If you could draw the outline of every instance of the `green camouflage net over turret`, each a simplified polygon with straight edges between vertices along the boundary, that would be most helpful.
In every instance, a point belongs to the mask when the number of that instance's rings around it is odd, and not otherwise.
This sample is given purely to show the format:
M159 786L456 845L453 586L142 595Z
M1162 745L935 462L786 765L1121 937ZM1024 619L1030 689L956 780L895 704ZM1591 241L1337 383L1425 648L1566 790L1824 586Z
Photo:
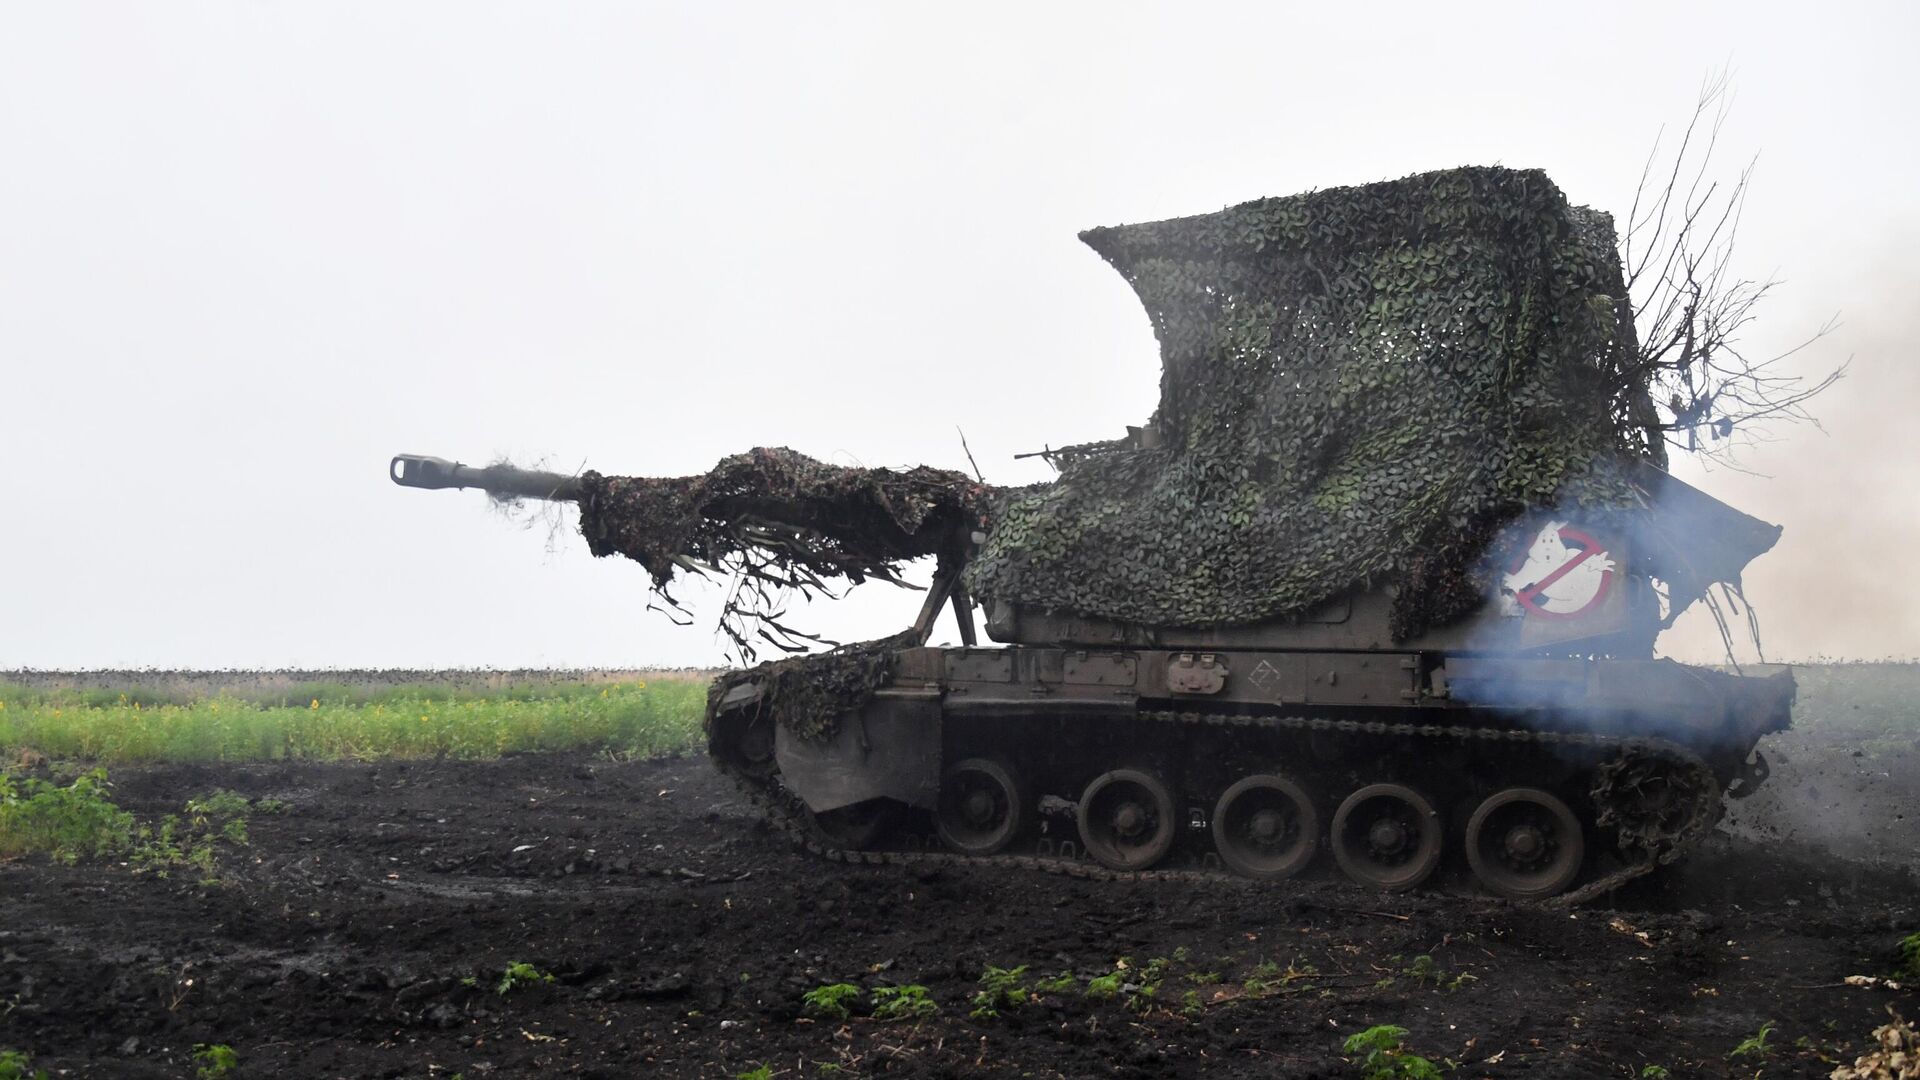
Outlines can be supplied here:
M756 641L794 653L822 640L781 622L788 598L828 592L837 581L855 585L870 577L896 581L901 564L921 557L957 558L957 548L980 524L993 491L961 473L922 466L904 470L835 466L785 448L760 448L726 458L704 475L667 478L608 476L590 470L580 476L581 529L594 556L625 555L649 570L660 598L679 610L667 588L679 571L715 575L732 581L720 623L744 660L753 658Z
M1632 377L1633 337L1610 217L1570 205L1542 172L1472 167L1244 204L1210 215L1087 231L1081 237L1125 275L1145 305L1162 347L1163 371L1153 442L1100 444L1065 457L1057 483L1012 496L968 574L975 596L1146 624L1197 626L1246 623L1297 613L1357 586L1400 585L1394 631L1402 637L1469 612L1486 595L1475 575L1493 530L1524 508L1572 500L1592 507L1626 501L1626 484L1605 461L1649 453L1641 385Z

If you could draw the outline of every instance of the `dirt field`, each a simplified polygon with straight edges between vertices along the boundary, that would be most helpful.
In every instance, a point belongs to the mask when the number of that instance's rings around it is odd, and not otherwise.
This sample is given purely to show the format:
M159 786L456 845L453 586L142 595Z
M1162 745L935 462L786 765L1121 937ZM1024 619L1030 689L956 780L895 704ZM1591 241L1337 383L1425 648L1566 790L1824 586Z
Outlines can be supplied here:
M761 827L703 758L623 764L579 755L519 757L492 763L125 768L114 773L119 802L147 818L219 785L288 802L286 812L254 818L251 848L226 856L222 886L138 876L118 865L53 866L38 858L0 866L0 1046L26 1051L55 1075L187 1078L194 1044L231 1044L247 1077L733 1076L765 1064L775 1076L857 1075L1357 1077L1341 1039L1374 1023L1403 1025L1410 1050L1458 1063L1457 1076L1635 1076L1652 1063L1684 1076L1825 1076L1843 1044L1859 1045L1890 1003L1920 1015L1920 994L1840 986L1844 976L1888 972L1894 938L1920 924L1910 869L1831 859L1753 822L1610 908L1564 913L1454 896L1375 897L1330 882L1274 887L1091 883L1031 872L845 867L808 860ZM834 982L925 985L942 1011L919 1023L825 1022L802 1015L803 992ZM1071 971L1080 984L984 1021L969 1019L967 1003L985 966L1030 965L1029 980ZM1913 806L1920 780L1913 753L1875 760L1850 789L1825 789L1887 820ZM1091 1001L1082 987L1122 958L1169 961L1156 999ZM518 961L555 976L553 983L496 993L502 971ZM1771 1021L1770 1056L1729 1061L1728 1051Z

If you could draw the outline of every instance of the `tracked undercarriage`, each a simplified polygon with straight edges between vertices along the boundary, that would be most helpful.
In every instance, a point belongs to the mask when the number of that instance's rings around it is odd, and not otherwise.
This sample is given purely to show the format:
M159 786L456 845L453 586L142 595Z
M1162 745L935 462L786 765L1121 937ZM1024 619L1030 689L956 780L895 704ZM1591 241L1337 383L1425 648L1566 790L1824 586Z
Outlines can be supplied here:
M1516 898L1580 902L1682 856L1721 817L1724 795L1747 795L1766 775L1756 740L1786 725L1794 686L1789 673L1741 677L1660 661L1499 660L1368 654L909 648L896 652L892 676L824 741L785 734L748 675L716 699L710 730L713 758L794 839L824 856L869 862L990 861L1085 876L1166 873L1281 878L1336 872L1370 888L1395 890L1440 883ZM1307 700L1284 704L1255 699L1287 696L1277 672L1291 665L1311 680ZM1502 706L1464 706L1453 694L1489 695L1506 686ZM1244 694L1226 693L1233 669L1249 672Z

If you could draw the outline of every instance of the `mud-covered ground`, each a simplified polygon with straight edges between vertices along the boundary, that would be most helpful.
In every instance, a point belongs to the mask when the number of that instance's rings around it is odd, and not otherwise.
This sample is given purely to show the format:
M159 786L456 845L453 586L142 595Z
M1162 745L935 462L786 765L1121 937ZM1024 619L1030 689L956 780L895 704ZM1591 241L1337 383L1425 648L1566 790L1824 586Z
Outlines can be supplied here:
M1894 1005L1920 1015L1920 993L1843 986L1845 976L1889 972L1895 938L1920 926L1909 848L1849 851L1884 857L1880 866L1820 854L1818 822L1899 822L1920 795L1920 752L1798 747L1776 773L1774 806L1746 814L1686 865L1600 907L1570 913L1457 896L1372 896L1329 882L1273 887L1088 882L1032 872L845 867L800 856L762 826L702 758L628 764L579 755L464 762L117 769L116 798L148 819L216 786L285 801L284 812L253 817L250 847L223 852L218 886L183 871L164 881L117 865L54 866L39 858L0 864L0 1047L26 1051L54 1075L188 1078L195 1044L232 1045L246 1077L732 1076L765 1064L776 1075L1048 1076L1360 1076L1340 1042L1370 1024L1404 1025L1407 1046L1467 1077L1637 1076L1650 1064L1683 1076L1824 1076ZM802 1015L803 992L835 982L924 985L941 1011L919 1022L827 1022ZM969 1019L968 1001L985 966L1029 966L1028 980L1069 972L1080 982L987 1020ZM1092 1001L1081 987L1125 956L1136 974L1156 957L1167 961L1156 997ZM528 963L555 980L497 993L504 969ZM1771 1022L1767 1052L1735 1060L1728 1052ZM1786 773L1831 764L1816 798Z

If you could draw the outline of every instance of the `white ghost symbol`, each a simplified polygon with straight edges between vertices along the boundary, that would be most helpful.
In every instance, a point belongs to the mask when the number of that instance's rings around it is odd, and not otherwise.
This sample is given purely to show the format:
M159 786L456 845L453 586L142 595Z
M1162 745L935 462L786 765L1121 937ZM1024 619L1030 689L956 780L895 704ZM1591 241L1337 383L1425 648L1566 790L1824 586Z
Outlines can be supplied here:
M1517 595L1533 588L1573 560L1581 558L1583 552L1567 546L1560 534L1568 522L1550 522L1536 535L1528 549L1524 564L1517 570L1505 576L1501 599L1503 612L1511 616L1525 613ZM1531 595L1532 607L1554 614L1572 614L1585 608L1597 598L1605 584L1604 574L1616 568L1614 561L1603 552L1594 551L1545 588Z

